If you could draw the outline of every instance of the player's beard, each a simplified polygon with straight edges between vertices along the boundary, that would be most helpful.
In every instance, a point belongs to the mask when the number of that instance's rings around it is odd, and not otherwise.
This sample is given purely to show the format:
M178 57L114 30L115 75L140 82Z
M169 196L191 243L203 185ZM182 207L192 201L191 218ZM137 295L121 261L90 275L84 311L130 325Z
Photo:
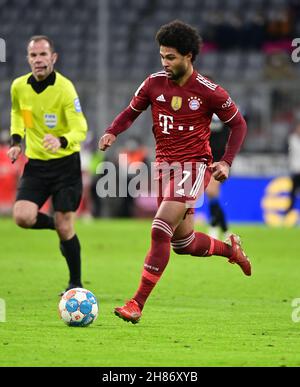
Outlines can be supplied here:
M180 79L185 75L187 70L184 66L181 66L176 69L176 70L171 72L171 74L170 79L174 81L178 81Z

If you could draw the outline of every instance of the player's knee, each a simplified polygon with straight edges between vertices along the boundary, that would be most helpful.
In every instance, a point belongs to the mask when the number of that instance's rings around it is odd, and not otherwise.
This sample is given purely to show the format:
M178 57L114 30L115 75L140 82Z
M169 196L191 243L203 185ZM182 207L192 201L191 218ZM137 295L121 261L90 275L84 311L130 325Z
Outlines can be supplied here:
M23 211L19 209L15 209L13 213L13 217L15 222L19 227L26 228L30 228L35 224L36 220L36 214L29 211Z
M56 228L56 230L59 236L62 240L67 240L71 238L74 235L74 231L72 225L69 224L69 222L56 222L55 226Z

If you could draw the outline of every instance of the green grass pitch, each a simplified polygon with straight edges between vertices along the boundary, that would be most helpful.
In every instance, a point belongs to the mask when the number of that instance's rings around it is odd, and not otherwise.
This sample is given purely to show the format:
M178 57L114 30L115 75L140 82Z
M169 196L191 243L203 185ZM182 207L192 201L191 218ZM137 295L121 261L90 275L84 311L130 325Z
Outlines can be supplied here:
M300 323L292 321L292 300L300 297L299 274L300 255L299 229L269 228L261 226L234 226L233 230L241 235L245 249L253 263L253 277L245 277L238 266L229 264L226 259L218 257L200 258L172 254L166 271L146 304L141 322L135 325L123 321L113 315L113 308L132 296L138 285L145 255L148 249L151 221L127 220L101 220L88 223L78 220L77 231L81 241L83 261L82 267L84 286L94 292L100 302L100 313L98 319L88 328L74 328L66 326L58 317L57 308L59 300L58 294L67 284L67 271L64 258L59 254L57 236L52 231L21 230L8 219L0 219L1 245L0 256L1 267L0 296L6 303L6 322L0 322L0 366L188 366L300 366Z

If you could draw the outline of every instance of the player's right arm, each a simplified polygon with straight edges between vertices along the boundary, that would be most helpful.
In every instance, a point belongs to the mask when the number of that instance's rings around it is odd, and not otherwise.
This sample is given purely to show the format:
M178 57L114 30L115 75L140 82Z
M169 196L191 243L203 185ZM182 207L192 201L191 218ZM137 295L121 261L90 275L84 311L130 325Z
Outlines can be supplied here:
M139 87L136 92L129 105L126 109L121 112L114 120L110 126L105 130L105 134L100 138L98 146L100 150L104 151L112 145L115 141L117 136L121 133L129 128L137 117L145 110L146 110L150 103L149 92L149 78L147 78Z
M22 150L21 145L21 141L25 135L25 127L18 99L17 90L15 82L13 82L11 88L11 101L12 105L11 112L11 130L10 128L11 136L11 146L7 154L11 161L15 162L19 156Z
M106 134L105 134L100 138L99 143L98 145L100 150L104 151L108 148L115 142L116 138L116 136L112 134L108 133Z

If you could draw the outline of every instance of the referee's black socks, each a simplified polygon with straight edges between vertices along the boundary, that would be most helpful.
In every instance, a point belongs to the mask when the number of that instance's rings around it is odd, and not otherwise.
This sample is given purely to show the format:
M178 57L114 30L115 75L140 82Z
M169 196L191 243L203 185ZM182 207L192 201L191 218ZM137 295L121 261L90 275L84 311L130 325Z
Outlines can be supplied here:
M81 248L79 240L76 234L70 239L65 241L60 241L60 249L62 254L66 259L70 274L70 283L71 283L81 288Z
M35 224L30 228L35 229L50 229L54 230L55 229L54 218L47 215L41 212L38 212L37 216L37 220Z
M227 232L228 228L224 212L217 198L215 198L210 201L209 206L211 220L210 225L211 223L211 226L215 227L217 226L221 228L223 232Z

